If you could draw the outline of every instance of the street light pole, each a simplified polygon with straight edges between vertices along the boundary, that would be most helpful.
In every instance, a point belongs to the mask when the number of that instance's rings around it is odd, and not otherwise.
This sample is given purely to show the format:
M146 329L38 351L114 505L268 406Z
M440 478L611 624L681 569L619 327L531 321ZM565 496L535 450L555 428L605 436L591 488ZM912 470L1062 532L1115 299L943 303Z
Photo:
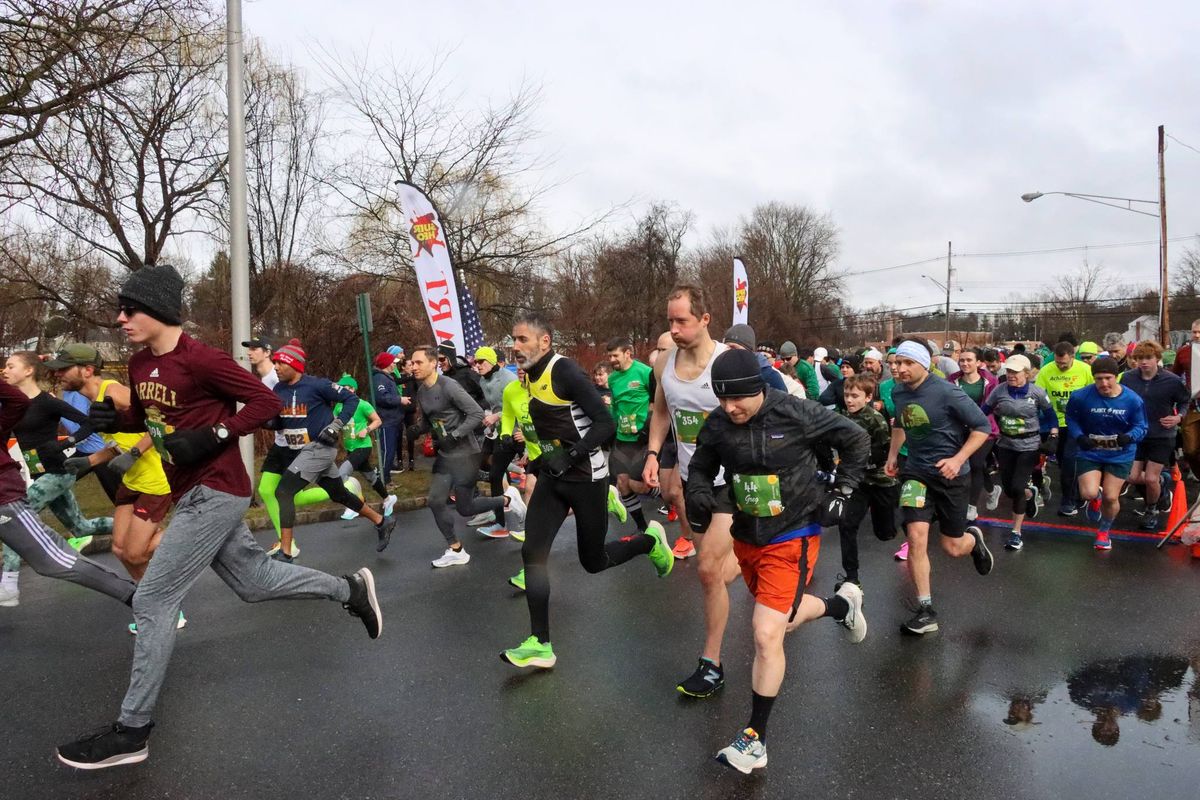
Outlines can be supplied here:
M1165 181L1165 128L1161 124L1158 129L1159 203L1160 231L1160 298L1161 302L1160 325L1160 341L1163 347L1170 348L1169 303L1167 218Z
M232 352L236 361L249 370L248 356L242 342L250 339L250 317L247 204L245 155L243 56L243 42L241 0L227 0L227 85L228 107L228 156L230 211L230 259ZM249 475L254 476L254 440L252 436L242 436L239 443L242 459Z
M950 316L952 268L951 258L952 248L952 242L948 242L947 259L947 275L945 288L946 296L945 304L946 308L945 335L943 343L943 348L950 339Z

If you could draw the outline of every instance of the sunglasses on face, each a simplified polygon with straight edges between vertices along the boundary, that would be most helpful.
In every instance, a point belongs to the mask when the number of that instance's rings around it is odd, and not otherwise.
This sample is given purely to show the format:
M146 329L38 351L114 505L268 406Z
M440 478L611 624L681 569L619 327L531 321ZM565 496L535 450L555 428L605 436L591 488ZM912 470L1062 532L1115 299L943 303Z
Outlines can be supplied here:
M119 304L118 307L119 313L124 315L128 318L131 318L136 314L140 312L139 308L135 306L126 304Z

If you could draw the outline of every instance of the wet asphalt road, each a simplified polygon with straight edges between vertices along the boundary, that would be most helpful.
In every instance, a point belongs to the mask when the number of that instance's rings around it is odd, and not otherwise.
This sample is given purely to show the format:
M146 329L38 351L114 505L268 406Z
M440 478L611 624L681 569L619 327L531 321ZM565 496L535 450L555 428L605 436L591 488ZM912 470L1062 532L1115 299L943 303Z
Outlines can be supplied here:
M185 605L190 624L181 634L157 714L149 762L87 774L59 766L51 747L113 720L127 681L131 648L127 609L103 597L25 572L20 608L0 610L0 667L7 731L0 762L3 796L17 798L705 798L737 797L990 798L1134 797L1195 798L1200 795L1200 567L1182 548L1118 542L1111 554L1096 554L1080 537L1030 533L1023 553L1004 553L992 528L998 566L991 577L978 577L970 563L934 555L934 596L943 630L921 640L899 635L911 593L905 566L891 559L896 545L861 536L869 634L862 645L848 645L825 619L790 636L788 676L771 720L768 768L747 778L711 760L748 719L751 601L740 579L733 586L724 693L701 702L680 698L673 685L693 669L701 641L700 593L693 558L659 581L645 558L593 577L577 564L570 520L558 538L552 561L552 627L559 665L547 673L518 672L496 656L528 635L526 604L504 581L520 567L515 541L468 540L469 566L435 571L427 563L443 549L427 510L404 514L390 550L378 556L366 521L300 528L301 563L341 574L366 564L375 571L386 616L383 639L369 642L360 624L332 602L243 604L210 572L200 580ZM826 533L813 587L828 595L838 568L837 535Z

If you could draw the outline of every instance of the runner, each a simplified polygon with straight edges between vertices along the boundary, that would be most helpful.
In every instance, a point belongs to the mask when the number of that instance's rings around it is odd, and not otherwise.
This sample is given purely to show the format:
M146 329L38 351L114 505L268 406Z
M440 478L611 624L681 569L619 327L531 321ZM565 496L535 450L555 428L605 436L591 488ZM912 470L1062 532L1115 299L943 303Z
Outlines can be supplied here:
M208 566L247 603L276 599L322 598L337 601L362 621L372 639L380 637L383 622L371 572L366 568L342 578L270 559L253 538L244 521L251 487L236 442L280 411L280 399L226 354L191 338L180 327L184 282L172 266L147 264L131 274L120 290L118 321L131 342L146 346L129 360L129 377L134 390L129 414L118 414L110 402L94 404L91 417L96 429L106 432L149 430L163 461L176 509L134 597L133 608L138 627L130 685L117 721L108 728L56 748L59 761L80 769L97 769L140 762L148 758L153 707L164 682L176 634L175 621L185 595Z
M997 385L997 377L983 368L977 350L959 350L958 361L959 370L948 375L950 382L956 385L980 407ZM992 432L982 446L970 456L970 472L971 478L968 499L967 520L974 521L978 516L977 506L980 496L985 492L998 498L998 492L988 468L989 458L998 435L996 420L989 418Z
M306 374L306 354L298 340L292 339L272 355L280 381L272 390L282 403L282 411L266 425L277 431L277 440L264 461L258 490L277 528L280 545L271 555L273 559L290 564L293 559L293 537L297 505L311 504L329 499L368 518L376 528L378 552L387 548L396 520L385 518L348 490L335 462L344 427L353 417L359 401L353 392L326 379ZM340 414L335 416L333 408L340 405ZM315 482L315 490L305 491Z
M401 426L405 424L407 409L414 406L405 404L392 375L394 356L384 351L374 358L371 379L374 385L374 396L377 410L383 423L380 441L381 477L385 485L391 483L391 472L398 457L398 448L401 435Z
M89 466L108 465L121 480L114 506L111 552L124 566L134 581L140 581L161 538L163 521L171 506L170 488L159 456L147 432L103 434L106 447L88 457ZM47 369L54 371L59 384L93 402L101 402L110 397L118 412L127 412L131 404L130 390L115 380L104 380L96 373L103 363L97 350L86 343L69 344L46 364ZM182 629L188 622L181 611L177 624ZM136 623L130 623L129 631L136 635Z
M1180 347L1170 368L1173 373L1182 378L1189 391L1190 401L1180 427L1184 456L1190 471L1194 477L1200 478L1200 399L1200 319L1196 319L1191 324L1191 342Z
M1120 369L1115 360L1107 356L1095 358L1091 367L1094 383L1073 394L1068 402L1066 414L1069 435L1078 445L1077 467L1080 497L1087 503L1087 518L1100 524L1093 546L1098 550L1111 550L1110 530L1119 510L1121 490L1132 469L1138 445L1147 433L1145 405L1137 393L1127 389L1116 380Z
M273 388L278 382L278 377L275 373L271 346L262 336L241 343L243 347L247 349L247 356L252 370L267 388Z
M1019 354L1011 356L1003 365L1005 379L985 398L982 408L984 413L992 415L998 426L1000 435L994 451L999 465L1000 487L1011 502L1013 519L1011 531L1005 542L1005 549L1016 551L1023 548L1022 526L1025 516L1037 517L1039 488L1030 482L1042 448L1040 420L1053 406L1045 390L1030 381L1032 369L1028 357ZM1051 427L1045 448L1049 450L1057 449L1058 427Z
M1121 385L1133 391L1143 400L1148 427L1146 435L1138 445L1128 483L1143 487L1145 498L1145 513L1141 527L1149 531L1158 531L1162 512L1170 511L1173 491L1170 472L1166 468L1173 463L1177 429L1190 399L1187 389L1178 377L1159 367L1159 360L1162 356L1162 346L1155 341L1143 341L1134 348L1130 356L1135 368L1124 373L1120 380Z
M503 392L505 387L516 379L515 373L498 366L499 357L492 347L480 347L475 354L475 369L478 374L485 401L483 418L484 438L482 445L483 463L487 466L491 497L503 496L508 468L515 454L514 450L500 442L498 432L503 406ZM493 538L505 538L509 535L505 525L491 513L489 521L479 528L479 534Z
M930 351L921 342L906 340L897 349L898 382L892 394L897 413L885 472L901 481L900 512L909 546L908 560L917 595L918 610L902 627L903 632L920 635L938 630L937 615L933 607L927 546L931 521L939 521L942 549L954 559L970 555L979 574L986 575L992 571L993 559L979 527L967 525L966 514L970 455L985 442L991 430L987 417L962 391L945 380L930 379ZM900 446L907 443L909 451L902 470L897 463Z
M730 745L717 752L717 760L746 774L767 764L766 742L769 716L781 686L785 670L784 635L811 620L828 616L844 627L847 640L861 643L867 632L860 588L845 581L832 597L823 598L805 592L817 561L822 527L841 523L847 499L863 477L870 451L868 436L853 423L809 400L800 400L766 386L754 353L731 350L716 355L710 369L712 388L721 403L701 425L688 466L687 503L693 527L705 528L720 505L716 493L730 491L716 482L724 472L738 507L732 522L733 549L745 581L755 599L753 626L755 648L750 719ZM826 495L815 478L817 463L813 444L836 449L842 457L836 490Z
M45 526L26 500L26 487L20 464L14 461L6 447L0 450L0 542L13 553L17 569L22 558L40 575L69 581L115 598L126 605L130 604L136 587L133 582L80 555L60 537ZM0 441L7 442L16 424L25 416L33 403L17 386L0 381ZM8 571L7 554L5 570L0 585L0 607L18 607L20 597L17 571Z
M1103 349L1107 355L1116 361L1119 369L1123 372L1132 367L1130 360L1128 357L1128 351L1122 335L1118 332L1107 332L1103 338Z
M594 385L576 362L553 352L551 324L535 313L525 313L515 318L513 332L515 362L528 374L530 386L530 414L543 453L537 462L538 478L526 519L526 539L522 547L527 600L531 621L531 635L517 647L501 652L501 659L517 667L551 668L556 662L549 630L549 605L550 585L547 564L552 543L567 515L574 511L579 559L585 570L592 574L621 564L639 555L648 555L660 578L670 574L674 561L661 524L651 522L648 532L606 542L609 475L606 454L599 448L615 434L615 426Z
M350 422L342 429L342 444L348 458L338 466L339 477L344 483L355 471L362 476L382 500L382 516L391 517L398 498L388 492L381 475L381 471L372 467L370 461L374 448L370 435L382 427L382 420L371 404L360 397ZM337 384L356 394L358 387L357 381L350 374L343 374ZM358 511L348 508L341 518L348 521L359 516ZM343 403L338 403L333 410L334 417L340 418L344 410Z
M1075 347L1069 342L1061 341L1054 347L1054 360L1041 366L1035 382L1046 391L1054 406L1060 431L1065 430L1067 426L1065 411L1071 395L1092 383L1092 371L1086 362L1074 358ZM1056 456L1060 477L1060 501L1059 516L1070 517L1077 515L1080 506L1075 463L1079 447L1072 436L1059 435Z
M430 563L436 568L464 565L471 560L456 529L465 519L481 512L502 512L511 506L517 515L524 514L524 504L516 490L510 486L501 496L478 498L476 486L480 465L480 444L475 433L483 417L483 410L468 394L459 382L438 373L436 366L439 349L431 345L416 347L412 354L415 375L421 383L417 398L422 417L418 429L409 433L416 436L431 430L437 449L427 504L448 546L444 554ZM454 495L455 516L448 505L451 491Z
M859 572L857 535L861 522L870 511L874 535L881 541L893 540L897 534L896 510L899 499L898 481L884 471L891 437L889 421L871 405L877 392L877 385L870 375L847 377L842 384L844 392L844 415L867 433L870 444L869 459L864 477L847 500L844 514L838 525L839 529L843 575L839 576L839 581L848 581L862 588ZM839 462L838 476L842 468Z
M643 482L652 487L659 481L657 456L669 426L675 434L680 477L686 490L690 460L695 449L696 437L706 417L720 405L712 388L711 370L714 359L730 348L712 340L708 331L710 320L706 293L700 286L681 284L673 288L668 297L667 312L671 336L676 347L655 364L656 391ZM696 670L676 686L678 692L695 697L708 697L724 685L721 647L729 611L728 584L739 575L731 533L734 505L722 472L713 477L717 486L716 503L710 519L688 521L693 533L702 534L699 550L699 577L704 597L705 640Z
M607 342L606 348L611 372L607 381L612 394L611 411L617 430L610 457L610 465L616 478L620 501L628 515L632 516L639 532L647 532L648 525L643 512L640 496L648 491L648 487L640 480L644 470L649 430L650 405L654 383L653 371L649 366L633 358L632 344L627 338L617 337Z
M811 364L812 352L811 348L805 348L802 353L792 341L786 341L781 345L779 355L783 361L792 365L796 372L797 380L804 386L806 398L812 399L819 395L816 373Z
M1076 353L1077 358L1085 364L1090 366L1093 361L1099 354L1099 347L1095 342L1089 341L1084 341L1078 345Z
M697 551L693 541L693 533L686 519L682 480L679 473L677 451L673 427L668 423L667 433L658 456L658 485L647 484L643 468L643 483L652 495L658 493L665 505L659 511L667 517L667 522L677 522L681 531L672 548L675 559L684 559L696 556ZM653 371L652 381L659 372L659 364L676 345L669 330L659 336L647 360Z
M522 499L527 507L537 481L535 463L542 453L532 419L529 414L530 395L528 385L528 377L523 369L518 368L516 381L509 383L504 390L500 437L512 439L512 448L518 455L524 470L524 478L521 490ZM507 521L509 535L521 543L526 539L524 518L514 514ZM523 568L518 575L508 580L517 589L525 590Z

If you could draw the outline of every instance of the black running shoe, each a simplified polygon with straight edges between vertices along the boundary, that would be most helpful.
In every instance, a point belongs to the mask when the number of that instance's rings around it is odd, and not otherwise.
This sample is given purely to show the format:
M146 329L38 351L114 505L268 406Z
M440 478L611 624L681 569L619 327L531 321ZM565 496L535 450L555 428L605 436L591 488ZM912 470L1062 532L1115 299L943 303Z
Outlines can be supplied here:
M1037 501L1039 489L1035 486L1031 485L1027 487L1032 495L1026 500L1025 509L1026 516L1033 518L1037 517L1039 509Z
M980 575L987 575L991 572L994 562L993 557L985 542L982 530L975 526L968 526L966 532L975 538L975 545L971 552L971 556L977 571Z
M408 470L411 471L415 471L415 461L410 459L408 463Z
M922 635L938 631L937 615L931 605L920 605L915 615L901 626L901 632L916 635Z
M699 698L711 696L723 687L724 683L723 668L702 657L695 672L677 685L677 691L687 696Z
M364 567L352 575L344 576L350 587L350 599L342 605L352 615L361 619L371 639L377 639L381 636L383 624L382 613L376 594L374 578L370 570Z
M390 542L390 539L397 522L396 518L394 517L385 517L376 527L378 541L376 549L378 553L386 549Z
M73 742L59 746L56 750L56 756L61 763L80 769L93 770L138 763L146 760L149 754L148 739L153 723L138 728L128 727L117 722L92 734L86 735Z
M294 562L294 557L289 555L280 549L270 556L272 560L278 561L284 563L290 564Z

